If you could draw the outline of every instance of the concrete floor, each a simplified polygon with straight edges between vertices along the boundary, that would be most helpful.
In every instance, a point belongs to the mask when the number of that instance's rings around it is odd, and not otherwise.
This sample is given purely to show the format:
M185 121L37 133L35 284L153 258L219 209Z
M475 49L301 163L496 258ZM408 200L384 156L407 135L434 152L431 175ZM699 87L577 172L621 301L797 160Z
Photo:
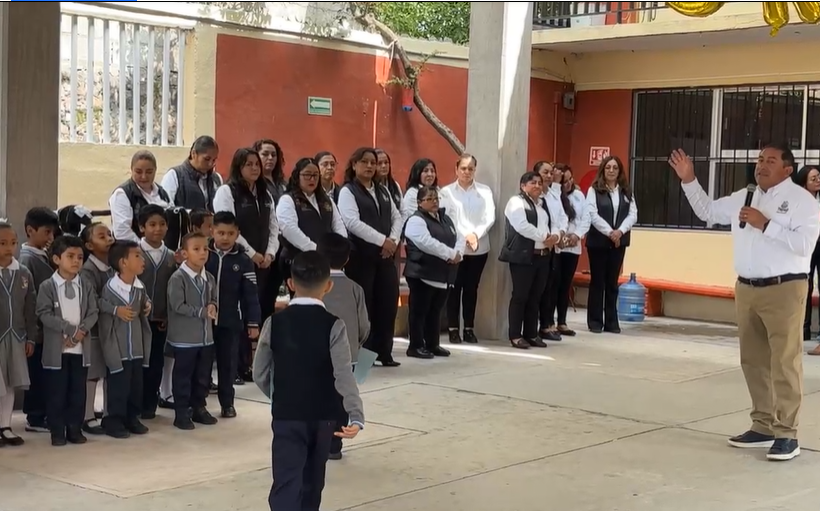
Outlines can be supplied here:
M582 334L544 350L514 351L501 344L484 343L476 347L457 347L452 358L418 362L399 355L405 345L397 343L399 370L377 368L363 389L368 427L346 450L345 460L330 463L323 510L371 511L540 511L547 509L626 511L657 511L816 510L820 492L814 482L820 470L820 360L806 357L806 395L801 432L803 455L792 463L765 462L764 453L727 448L726 437L746 429L749 401L738 365L734 328L652 318L642 325L626 326L621 336ZM269 407L253 386L239 387L238 419L187 433L173 429L168 414L150 423L152 430L148 436L124 441L95 437L86 445L52 449L47 436L26 434L26 447L0 450L0 511L180 510L219 511L265 510L269 483ZM577 313L572 324L580 328L584 317Z

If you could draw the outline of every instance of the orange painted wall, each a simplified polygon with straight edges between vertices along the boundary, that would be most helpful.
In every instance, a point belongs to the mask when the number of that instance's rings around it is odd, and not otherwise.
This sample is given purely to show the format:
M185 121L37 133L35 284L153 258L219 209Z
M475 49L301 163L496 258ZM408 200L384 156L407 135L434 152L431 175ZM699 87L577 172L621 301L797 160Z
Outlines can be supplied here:
M216 137L222 149L217 167L224 175L234 151L260 138L272 138L280 142L290 167L299 157L313 155L322 149L332 151L343 165L355 147L375 145L386 149L392 159L394 176L403 186L410 167L417 158L429 157L436 161L442 183L452 182L455 156L452 150L415 109L409 113L402 111L401 90L395 86L381 86L389 77L387 59L367 54L325 49L306 45L219 34L216 57ZM553 148L558 128L558 160L570 157L571 136L568 113L560 107L560 94L565 88L564 84L546 80L532 79L528 162L530 166L539 159L554 159ZM467 69L429 63L421 79L421 90L425 100L440 119L464 141L466 125ZM333 101L333 117L307 116L307 96L331 97ZM559 102L557 126L555 120L555 101ZM339 169L337 180L343 179Z

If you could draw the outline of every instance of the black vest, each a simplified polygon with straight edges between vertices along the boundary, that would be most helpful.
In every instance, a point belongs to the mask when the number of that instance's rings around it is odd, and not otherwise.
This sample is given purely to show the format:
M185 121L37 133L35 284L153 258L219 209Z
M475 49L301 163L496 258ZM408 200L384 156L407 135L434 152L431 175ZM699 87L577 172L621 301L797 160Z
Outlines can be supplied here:
M138 237L142 236L138 220L140 209L149 204L138 186L133 180L130 179L118 187L123 190L128 200L133 211L132 230L136 233ZM158 194L162 200L170 204L170 199L167 193L161 186L157 184Z
M332 199L334 203L338 203L339 194L341 190L341 187L339 186L334 182L331 190L329 191L325 190L327 195Z
M208 194L203 194L198 182L203 178L203 174L195 170L187 159L181 164L171 169L176 175L178 183L178 189L174 198L174 205L180 207L190 210L202 209L213 212L213 199L216 191L220 184L218 178L213 170L204 175L208 178Z
M406 239L406 260L404 270L404 276L408 278L414 278L449 284L454 284L459 267L438 257L424 252L413 244L411 240ZM432 237L450 248L454 248L457 240L456 229L451 219L445 214L443 210L439 210L438 219L425 212L418 210L413 215L424 220Z
M513 228L508 219L505 218L505 242L500 251L499 257L499 261L516 264L531 264L535 249L535 241L525 237L520 234ZM528 223L537 227L538 223L538 217L535 203L530 197L523 193L519 195L526 204L525 213ZM541 207L546 211L548 224L551 229L551 216L545 200L543 197L539 199Z
M234 201L234 208L238 226L241 234L255 251L266 254L270 232L270 218L273 201L266 188L257 187L257 195L253 194L248 187L240 183L229 183L229 187Z
M605 221L614 229L617 229L628 216L631 201L626 198L623 190L619 188L620 200L617 212L613 211L613 204L609 191L605 192L595 191L598 214ZM614 248L614 243L592 225L586 237L586 247L598 249L607 248ZM628 247L630 243L631 231L626 233L621 237L620 244L621 247Z
M377 206L371 193L359 182L355 180L346 183L345 187L352 193L357 204L361 221L385 236L389 238L392 227L392 210L394 206L389 193L385 187L374 183L375 190L379 205ZM381 247L372 244L357 237L350 232L349 236L358 257L367 258L377 261L381 260Z
M338 318L319 305L293 305L270 317L270 344L273 361L273 396L272 415L279 420L316 421L337 419L343 412L342 401L335 387L334 369L329 348L331 331Z
M319 211L315 208L301 191L286 193L292 198L297 216L299 229L312 241L318 245L323 236L328 233L332 232L333 214L333 208L331 202L322 203L317 200ZM282 256L285 261L291 261L300 251L283 236L281 236L282 252Z
M266 186L268 192L271 196L274 202L274 206L278 204L279 200L286 190L286 186L284 182L275 183L271 180L263 177L263 180Z

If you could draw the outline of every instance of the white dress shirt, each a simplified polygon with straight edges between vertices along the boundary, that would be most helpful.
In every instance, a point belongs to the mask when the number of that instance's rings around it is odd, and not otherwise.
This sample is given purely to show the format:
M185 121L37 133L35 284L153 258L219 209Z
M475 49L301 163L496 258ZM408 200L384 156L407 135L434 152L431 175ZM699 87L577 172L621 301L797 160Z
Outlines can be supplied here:
M694 213L707 224L731 225L735 271L737 275L748 279L777 277L785 274L808 273L813 252L820 234L820 203L802 187L788 179L764 192L759 188L754 194L751 205L771 221L764 232L747 224L742 230L739 226L739 210L744 206L747 193L745 189L735 192L731 195L713 201L696 180L682 186Z
M473 233L478 239L478 244L475 252L467 245L465 256L488 254L490 248L488 232L495 222L496 209L491 189L485 185L474 181L471 186L465 189L457 181L442 188L442 194L446 196L449 202L458 210L454 220L457 229L461 235L465 237Z
M370 226L361 220L358 205L354 196L348 187L343 187L339 193L338 206L339 213L348 232L353 235L367 242L380 247L384 244L386 237ZM391 198L391 230L389 238L397 244L402 233L403 223L401 214L392 202ZM376 202L378 209L379 205L375 186L382 186L373 184L368 191ZM386 197L392 197L385 187Z
M78 327L82 321L81 304L82 289L81 280L77 275L72 281L74 292L74 298L69 299L65 293L67 281L56 271L52 276L54 283L55 281L58 300L62 315L62 319L72 325ZM81 342L72 347L63 346L63 353L81 355L83 354L83 343Z
M564 252L581 255L582 251L582 243L584 236L588 233L590 226L590 220L588 204L585 196L580 190L576 189L568 195L569 200L575 212L575 218L568 222L568 227L566 234L573 234L579 238L579 243L574 246L561 249L556 249L556 252Z
M116 240L128 240L136 242L140 239L137 234L133 231L132 227L135 211L131 206L130 202L123 189L118 187L114 191L109 199L109 208L111 212L112 231L113 235ZM160 196L158 187L154 185L151 192L147 192L138 186L136 186L148 204L153 204L158 205L164 208L173 207L173 199L169 202L163 200ZM174 197L168 192L169 198Z
M537 226L533 226L527 219L526 214L526 210L532 206L519 195L515 195L509 199L505 208L505 217L509 222L511 227L520 235L535 242L534 250L541 250L545 248L544 240L551 234L560 234L560 230L554 227L550 228L550 220L546 211L542 206L540 200L534 201L537 215Z
M459 255L464 253L466 242L464 237L456 230L456 242L453 248L449 247L432 236L424 219L414 215L407 220L404 233L406 239L412 242L417 248L423 252L446 261L453 259ZM447 290L448 285L444 282L431 281L422 279L422 281L429 286Z
M602 234L608 237L614 230L610 224L615 223L620 205L620 188L616 184L615 188L609 191L609 195L612 202L614 218L608 219L603 218L598 214L597 198L595 189L590 187L586 196L591 225ZM637 223L638 213L636 202L633 196L629 203L629 208L627 216L617 229L624 235Z
M110 288L115 293L127 304L132 307L134 306L133 301L135 297L133 294L133 289L144 289L143 283L136 277L133 284L127 284L121 279L119 275L114 275L107 284ZM138 306L134 310L139 311L139 304L135 304Z
M141 248L145 253L149 255L154 266L159 266L162 262L166 254L166 248L163 241L159 248L155 248L150 245L143 237L139 243Z
M279 227L277 219L275 202L265 186L257 186L257 193L266 193L270 199L269 230L268 242L265 254L275 257L279 247ZM214 212L226 211L235 214L235 206L233 194L229 185L226 184L219 187L214 196L213 202ZM237 242L244 248L249 257L253 258L258 253L247 241L240 232Z
M276 215L282 236L295 247L299 250L303 252L316 250L317 246L315 241L310 239L299 227L299 221L294 200L291 195L285 194L280 199L276 209ZM347 238L347 231L342 220L338 209L332 200L332 195L329 196L332 208L332 231ZM315 194L306 195L307 200L316 211L319 212L319 206Z
M566 233L568 228L569 221L563 206L561 199L561 190L559 184L553 184L542 197L543 197L550 213L553 226L555 228L562 232Z
M405 222L419 209L418 204L418 194L419 188L412 188L407 190L402 200L401 207L401 213L402 217ZM450 200L449 195L442 193L442 189L438 187L439 201L439 208L444 210L446 215L456 224L457 216L457 210Z
M173 201L179 188L179 184L176 172L172 169L169 169L164 175L161 182L161 186L167 193L170 199ZM204 196L208 197L208 189L209 183L207 174L202 174L198 181L199 187ZM218 185L222 185L223 181L221 175L215 171L213 173L216 177Z

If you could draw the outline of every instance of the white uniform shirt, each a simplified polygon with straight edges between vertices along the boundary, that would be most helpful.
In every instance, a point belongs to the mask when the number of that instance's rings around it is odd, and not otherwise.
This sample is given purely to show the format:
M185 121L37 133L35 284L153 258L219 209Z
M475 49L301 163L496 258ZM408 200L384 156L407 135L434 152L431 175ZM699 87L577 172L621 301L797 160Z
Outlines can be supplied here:
M590 226L590 219L588 206L586 198L580 190L576 189L568 195L569 200L575 212L575 218L568 223L567 235L572 234L576 235L579 239L579 243L575 246L555 250L558 252L564 252L581 255L582 251L582 243L584 236L588 233Z
M759 187L754 194L751 205L771 221L764 232L747 224L742 230L739 226L739 210L744 206L747 193L745 189L737 191L731 195L713 201L696 180L682 186L694 213L707 224L731 225L735 271L738 276L749 279L778 277L787 274L808 273L813 252L820 234L820 204L810 193L788 179L764 192Z
M407 221L405 227L405 237L412 242L417 248L423 252L446 261L453 259L459 254L463 255L466 242L463 236L456 230L456 242L453 248L449 247L432 236L427 225L426 221L418 216L411 216ZM447 283L425 280L421 280L426 284L432 287L443 289L447 289Z
M509 222L511 227L520 235L535 242L534 250L541 250L545 248L544 242L547 236L551 234L560 234L560 230L554 227L550 228L550 220L546 211L542 206L540 200L534 201L537 215L537 226L533 226L527 219L526 215L526 211L530 206L522 197L516 195L510 198L505 208L505 217Z
M338 205L338 209L347 231L351 234L367 242L380 247L384 244L386 237L370 226L361 220L358 205L354 196L348 187L343 187L339 194ZM398 243L403 227L403 221L400 213L391 200L391 230L389 238L396 243ZM367 190L376 202L377 208L380 208L375 186L382 186L374 184ZM392 197L389 192L385 187L384 191L388 197Z
M134 210L131 206L130 202L124 191L118 187L112 194L109 199L109 208L111 212L112 232L115 239L120 240L127 240L138 242L140 238L132 229L132 224L134 217ZM173 207L173 200L167 202L162 199L159 194L158 187L154 185L151 192L145 192L142 188L137 187L148 204L158 205L164 208ZM170 198L173 198L172 194L166 190Z
M418 194L419 188L412 188L407 190L402 200L401 207L401 212L404 223L418 210ZM439 207L445 209L445 214L452 219L455 225L456 222L457 212L454 205L449 201L449 195L443 194L441 188L438 189L439 199Z
M591 226L607 237L615 230L609 225L615 223L615 218L605 219L599 215L598 210L596 192L591 186L587 193L587 205L590 217ZM638 212L634 194L632 198L629 202L629 208L627 216L618 228L622 234L626 234L637 222ZM609 192L613 208L613 214L617 218L617 213L620 206L620 199L621 199L619 186L617 186Z
M467 246L465 256L487 254L490 250L489 231L495 222L496 208L491 190L488 186L474 181L471 186L465 189L457 181L442 188L442 194L446 195L448 202L458 210L454 220L458 231L464 237L470 234L475 234L478 239L478 244L475 252Z
M311 240L299 227L299 220L295 204L291 195L285 194L280 199L276 209L276 215L282 236L290 243L299 250L303 252L316 250L317 246L315 241ZM332 208L332 231L347 238L347 231L341 218L338 208L332 201L332 195L328 195ZM316 211L319 212L319 206L314 193L309 196L306 195L307 200Z
M567 232L569 222L561 200L561 194L560 185L554 184L550 186L547 192L542 195L546 203L550 213L552 222L554 228L565 233Z
M269 232L267 247L265 254L275 257L279 247L279 226L277 220L275 202L265 186L257 186L257 193L266 193L270 199ZM214 212L227 211L236 215L234 199L230 186L226 184L219 187L214 195L213 204ZM244 248L248 256L252 258L257 254L256 250L250 246L246 239L240 233L237 242Z

